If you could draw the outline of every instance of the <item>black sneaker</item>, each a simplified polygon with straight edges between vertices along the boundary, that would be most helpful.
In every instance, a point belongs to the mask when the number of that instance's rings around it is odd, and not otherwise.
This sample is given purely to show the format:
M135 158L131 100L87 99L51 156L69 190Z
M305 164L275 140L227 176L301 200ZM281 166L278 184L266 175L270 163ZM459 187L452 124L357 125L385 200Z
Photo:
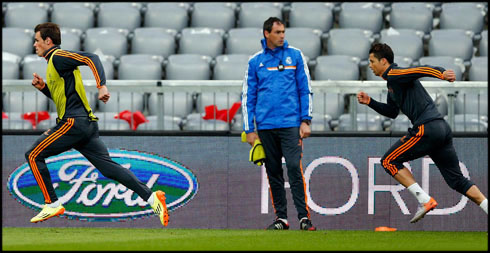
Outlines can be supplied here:
M289 225L285 223L281 220L277 219L270 225L265 229L268 230L287 230L289 229Z
M301 218L300 225L300 230L315 231L316 231L316 227L313 226L311 222L312 221L306 218L302 219Z

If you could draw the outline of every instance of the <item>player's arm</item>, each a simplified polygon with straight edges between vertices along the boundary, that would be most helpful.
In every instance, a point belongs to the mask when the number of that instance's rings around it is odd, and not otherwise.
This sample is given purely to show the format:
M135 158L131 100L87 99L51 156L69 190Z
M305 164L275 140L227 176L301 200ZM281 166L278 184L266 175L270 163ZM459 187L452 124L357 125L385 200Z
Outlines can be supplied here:
M299 59L297 60L296 75L296 81L298 86L300 107L300 120L310 120L311 123L312 115L313 93L311 87L311 81L309 73L307 64L304 56L301 51L299 54ZM300 137L305 138L309 137L311 133L311 129L309 125L303 122L300 126Z
M242 109L243 125L243 129L247 135L247 142L252 146L258 137L255 132L254 121L256 107L257 97L257 90L258 80L254 63L254 59L250 59L248 65L247 71L246 71L242 86Z
M397 117L399 113L399 109L394 102L390 97L391 96L387 96L387 103L385 103L379 102L370 97L367 93L361 91L357 95L358 101L359 103L368 105L371 108L380 114L387 117L391 118L395 118Z
M51 94L47 86L41 76L40 77L37 73L33 73L33 76L32 85L39 90L49 98L52 99Z
M408 68L403 68L391 69L388 73L388 78L393 79L401 83L413 83L410 81L424 77L431 77L446 80L447 72L445 77L444 73L447 71L441 67L436 67L428 65L419 66Z

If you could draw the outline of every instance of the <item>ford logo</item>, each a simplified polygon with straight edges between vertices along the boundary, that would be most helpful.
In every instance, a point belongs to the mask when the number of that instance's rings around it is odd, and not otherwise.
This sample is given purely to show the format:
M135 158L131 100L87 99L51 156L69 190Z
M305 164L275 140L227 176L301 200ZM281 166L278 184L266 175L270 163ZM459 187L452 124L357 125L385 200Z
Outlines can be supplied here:
M77 151L69 151L46 159L53 185L59 199L64 206L66 210L63 216L73 219L92 221L115 221L140 218L154 214L152 208L136 194L118 182L105 177L87 160ZM197 179L190 170L183 165L168 158L142 152L115 149L109 151L111 158L125 168L131 170L137 178L147 185L152 191L161 190L166 193L166 201L169 212L187 204L196 194L198 189ZM36 210L41 210L44 203L44 198L28 164L24 163L13 171L9 176L7 187L12 196L23 205Z

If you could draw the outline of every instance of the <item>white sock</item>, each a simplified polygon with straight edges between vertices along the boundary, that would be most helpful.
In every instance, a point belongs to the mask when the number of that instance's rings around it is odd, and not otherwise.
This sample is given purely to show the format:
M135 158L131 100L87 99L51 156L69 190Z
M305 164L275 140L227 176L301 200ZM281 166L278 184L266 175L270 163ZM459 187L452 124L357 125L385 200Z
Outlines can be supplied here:
M153 192L149 198L148 198L147 202L151 205L153 204L154 200L154 196Z
M52 203L48 204L47 205L51 208L55 208L59 206L60 205L60 201L58 200Z
M486 198L484 201L483 200L479 206L484 210L487 215L488 215L488 201Z
M284 222L285 224L289 224L288 223L287 219L279 218L277 219L280 220Z
M420 204L425 203L427 203L429 200L430 202L430 196L417 184L419 183L415 183L406 188L416 197L416 198Z

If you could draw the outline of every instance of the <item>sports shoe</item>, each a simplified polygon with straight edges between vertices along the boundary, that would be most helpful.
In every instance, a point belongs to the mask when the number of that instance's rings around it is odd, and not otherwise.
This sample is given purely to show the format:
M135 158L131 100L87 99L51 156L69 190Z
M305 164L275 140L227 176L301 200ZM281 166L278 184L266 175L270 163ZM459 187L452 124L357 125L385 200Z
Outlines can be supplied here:
M281 220L280 219L276 219L273 223L266 228L266 230L287 230L289 229L289 225Z
M31 219L30 222L33 223L41 222L53 217L58 216L64 213L65 212L65 208L60 204L58 207L54 208L52 208L45 204L42 209L41 212Z
M165 193L162 191L158 190L158 191L151 193L154 194L154 200L152 205L151 203L151 206L156 214L159 215L160 220L163 226L168 226L169 216L165 201Z
M304 218L300 220L300 230L315 231L316 231L316 227L313 226L311 222L312 221L306 218Z
M420 204L416 213L414 216L410 221L412 223L414 223L418 221L424 217L426 213L427 213L435 208L438 204L435 200L431 197L428 203Z

